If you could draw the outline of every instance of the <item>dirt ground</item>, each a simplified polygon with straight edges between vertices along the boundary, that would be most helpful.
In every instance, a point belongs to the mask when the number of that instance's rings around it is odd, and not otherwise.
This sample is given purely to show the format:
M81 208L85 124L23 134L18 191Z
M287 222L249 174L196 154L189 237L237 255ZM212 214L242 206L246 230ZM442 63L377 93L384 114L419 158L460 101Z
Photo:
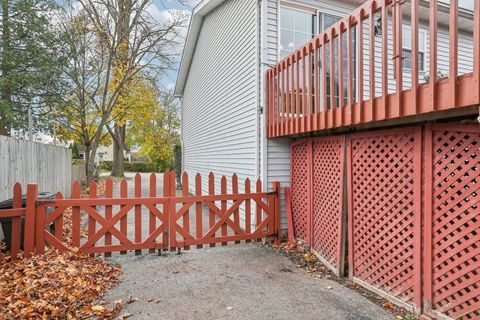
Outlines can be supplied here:
M111 258L112 262L119 263L123 269L122 281L118 287L108 292L104 299L111 303L119 299L132 302L126 304L121 314L131 314L130 319L307 319L378 320L396 319L388 311L370 301L357 292L325 277L315 277L296 265L286 257L269 247L257 244L229 245L225 247L207 248L182 252L182 254L171 253L162 256L152 255L135 256L131 253Z

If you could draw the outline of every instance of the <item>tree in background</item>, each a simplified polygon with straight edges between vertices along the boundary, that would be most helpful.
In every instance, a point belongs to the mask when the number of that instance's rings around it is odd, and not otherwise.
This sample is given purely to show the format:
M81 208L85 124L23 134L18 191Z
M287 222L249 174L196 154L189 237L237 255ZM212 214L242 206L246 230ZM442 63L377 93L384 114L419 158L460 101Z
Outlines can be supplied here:
M175 106L172 94L167 94L160 97L159 101L149 113L147 117L141 114L136 115L129 123L128 140L133 144L140 146L139 153L147 157L151 163L155 165L156 169L161 171L172 166L173 160L173 154L175 145L179 144L179 130L180 122L176 105Z
M1 0L0 43L1 48L0 59L0 135L11 135L13 129L18 133L25 132L28 128L28 114L34 123L33 130L45 129L49 122L47 116L63 91L60 66L64 61L64 56L57 30L52 22L52 16L57 7L54 0Z
M72 151L72 159L80 159L80 156L77 144L76 142L72 142L74 143L70 143L69 147Z
M70 58L62 70L70 89L63 102L57 110L59 124L64 128L63 136L73 135L79 143L85 146L85 156L87 172L87 183L91 180L94 167L94 156L99 145L105 138L106 131L114 142L114 163L118 164L112 171L113 175L123 176L123 151L125 147L126 127L129 115L142 113L136 109L148 103L149 98L138 94L138 84L148 79L152 82L169 65L170 59L168 53L176 43L178 30L185 22L185 16L173 14L170 20L160 23L153 18L146 9L151 4L151 0L79 0L79 7L74 10L70 10L60 18ZM136 97L135 102L130 98Z
M93 2L89 0L80 0L82 7L88 14L93 24L99 29L103 31L103 41L115 50L110 62L112 78L107 87L107 96L111 96L113 106L109 116L109 122L106 126L111 136L113 144L113 157L112 176L124 176L124 155L127 124L130 115L139 112L136 108L143 103L125 103L131 101L130 96L138 95L130 90L136 90L137 82L148 78L154 83L163 75L165 70L172 66L175 49L179 44L179 34L186 21L186 16L177 11L171 11L170 18L163 21L157 21L147 8L152 4L152 0L97 0Z

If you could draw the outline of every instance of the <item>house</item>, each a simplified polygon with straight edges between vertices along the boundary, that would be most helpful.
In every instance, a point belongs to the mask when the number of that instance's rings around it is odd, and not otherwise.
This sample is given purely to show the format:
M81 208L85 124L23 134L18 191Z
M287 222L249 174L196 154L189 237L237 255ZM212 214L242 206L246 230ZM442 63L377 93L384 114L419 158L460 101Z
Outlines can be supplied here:
M107 146L101 145L99 145L96 151L95 160L96 162L101 161L113 161L113 144L111 144ZM85 149L82 145L77 148L79 149L79 153L80 159L85 159ZM124 150L124 158L128 160L129 161L131 161L131 151L129 150Z
M312 250L331 269L341 275L346 265L351 279L412 311L435 318L480 319L480 261L477 250L480 214L477 204L480 199L477 186L480 131L477 120L480 102L480 0L449 1L360 1L203 0L194 8L174 94L182 99L182 123L183 167L189 174L214 172L223 175L238 174L240 179L259 177L270 186L273 181L280 181L283 188L290 185L293 227L296 239ZM286 204L282 197L282 229L287 229Z

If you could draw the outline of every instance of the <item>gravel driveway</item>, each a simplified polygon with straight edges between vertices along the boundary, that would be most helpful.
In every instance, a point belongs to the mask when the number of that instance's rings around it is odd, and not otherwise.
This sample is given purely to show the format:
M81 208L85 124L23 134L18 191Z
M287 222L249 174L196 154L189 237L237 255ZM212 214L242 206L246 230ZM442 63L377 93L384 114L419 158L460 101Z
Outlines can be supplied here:
M179 255L172 253L160 257L156 255L135 256L131 254L112 258L113 261L121 264L124 272L121 283L118 287L108 292L105 300L111 302L120 299L126 301L130 296L139 300L126 305L122 313L132 313L132 319L318 319L371 320L394 319L393 316L358 293L334 281L323 278L317 278L296 267L290 260L271 249L260 244L232 245L228 246L187 251Z
M290 260L271 249L260 244L229 245L224 247L184 250L180 256L175 253L159 256L155 254L149 255L135 256L133 252L122 256L115 254L110 260L121 265L123 269L122 281L117 287L107 293L105 300L112 303L119 298L126 302L130 296L138 300L125 306L121 314L130 313L132 319L311 319L373 320L395 319L393 316L358 293L326 278L317 278L296 267ZM142 173L143 194L148 195L148 175ZM144 212L142 221L148 222L148 212ZM133 179L129 179L129 189L133 192ZM158 193L161 194L162 183L158 180Z

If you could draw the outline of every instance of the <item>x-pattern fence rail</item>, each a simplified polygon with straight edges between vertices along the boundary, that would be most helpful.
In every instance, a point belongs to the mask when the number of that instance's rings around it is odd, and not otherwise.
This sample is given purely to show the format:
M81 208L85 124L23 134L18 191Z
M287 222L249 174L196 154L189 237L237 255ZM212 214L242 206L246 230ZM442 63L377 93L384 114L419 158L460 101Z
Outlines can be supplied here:
M264 192L261 180L257 180L253 191L249 178L246 179L243 187L244 192L240 194L237 174L232 175L230 188L231 192L227 192L227 178L223 175L220 180L220 193L215 192L215 177L212 172L208 177L208 194L202 193L202 178L199 173L195 177L194 190L189 190L189 177L186 172L182 176L182 189L177 191L174 172L165 172L163 176L163 195L157 196L157 174L150 175L148 197L143 197L141 175L137 174L134 179L133 196L129 196L127 180L123 179L119 184L119 194L114 196L114 183L111 179L106 179L104 195L98 195L97 184L93 181L89 187L89 194L82 197L79 182L73 183L71 199L65 199L61 193L57 193L54 200L36 201L37 185L28 185L26 207L22 208L21 201L22 193L20 184L15 185L13 208L0 211L0 217L12 217L12 258L16 258L21 248L21 218L25 217L24 255L29 256L32 252L43 253L46 245L61 250L69 250L73 247L84 253L104 253L107 257L113 252L125 253L129 250L134 250L137 255L148 249L151 253L157 250L172 250L194 246L200 248L205 245L214 246L219 243L225 245L229 242L252 241L279 234L280 222L279 183L273 182L273 192ZM148 219L141 219L148 215Z

